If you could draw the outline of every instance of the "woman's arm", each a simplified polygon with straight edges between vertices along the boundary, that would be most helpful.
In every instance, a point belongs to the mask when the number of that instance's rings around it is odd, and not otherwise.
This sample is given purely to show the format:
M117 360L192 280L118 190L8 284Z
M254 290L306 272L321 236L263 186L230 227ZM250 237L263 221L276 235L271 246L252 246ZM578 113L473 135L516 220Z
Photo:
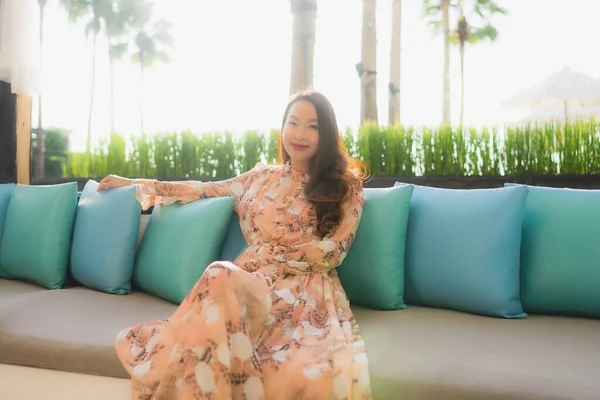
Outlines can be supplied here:
M150 179L139 179L127 180L132 185L136 186L136 197L144 210L157 205L168 205L177 202L184 204L204 198L213 197L235 197L239 200L248 189L260 170L264 168L263 164L258 164L255 168L236 177L227 180L211 182L187 181L169 182ZM99 190L119 186L101 182Z
M338 228L321 240L314 240L300 244L281 248L277 251L276 260L287 264L289 272L295 273L327 271L340 265L346 256L355 238L361 218L364 205L362 182L356 178L352 185L352 192L342 205L342 217Z

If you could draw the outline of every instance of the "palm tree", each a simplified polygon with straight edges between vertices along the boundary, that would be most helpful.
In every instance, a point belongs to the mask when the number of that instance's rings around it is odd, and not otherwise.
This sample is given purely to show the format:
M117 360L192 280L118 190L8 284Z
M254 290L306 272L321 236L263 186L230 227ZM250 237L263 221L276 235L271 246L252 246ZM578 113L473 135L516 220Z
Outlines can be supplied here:
M451 122L450 101L450 14L451 0L424 0L424 16L436 34L442 32L444 41L444 55L443 78L443 106L442 123L448 126Z
M390 80L388 88L389 90L389 104L388 121L389 125L400 124L400 89L401 67L401 25L402 5L401 0L393 0L392 11L392 34L391 45Z
M132 61L140 65L140 121L141 133L145 134L144 123L144 71L159 61L165 63L170 61L170 57L166 49L174 46L174 39L171 33L172 25L169 21L163 19L153 22L151 21L152 11L152 3L147 3L137 22L138 31L135 37L135 45L137 50L132 56Z
M126 54L128 47L128 42L120 39L127 32L129 17L124 9L120 9L118 10L111 8L106 16L105 23L105 31L108 41L110 93L110 109L111 133L115 133L115 127L114 76L114 66L116 61L121 59Z
M464 0L459 0L458 5L459 16L455 31L452 34L451 39L452 43L459 46L460 56L461 94L460 124L462 127L464 115L464 100L465 96L464 85L464 70L465 48L467 43L474 45L486 40L495 41L498 35L498 31L490 22L494 15L499 14L504 15L508 12L492 0L475 0L471 7L465 13ZM481 24L473 25L468 21L479 20ZM470 14L468 20L466 13Z
M105 11L108 14L104 16L105 24L105 32L108 42L109 67L111 115L111 132L115 132L115 105L114 98L115 94L114 81L114 64L119 60L127 53L128 47L128 35L134 28L139 20L143 20L148 12L149 6L147 0L108 0L112 2L112 7L107 7Z
M91 129L93 108L94 104L95 84L96 62L96 47L97 39L102 27L102 23L108 13L108 9L112 9L112 2L105 0L61 0L61 2L68 12L70 20L74 22L82 19L87 21L85 31L87 35L92 37L92 72L88 120L86 148L86 153L89 155L91 151Z
M38 124L36 136L36 141L37 145L36 152L36 158L34 176L37 179L43 179L45 175L45 164L46 142L46 135L43 128L42 111L42 97L41 93L38 97ZM40 55L40 65L42 65L43 57L43 39L44 23L45 9L47 4L47 0L38 0L39 10L40 8L39 33Z
M368 122L378 124L377 98L376 83L377 85L376 56L376 0L363 0L363 16L361 61L356 67L361 83L361 124Z
M291 72L290 93L312 86L314 73L314 55L316 31L317 0L291 0L290 4L293 17L292 59Z

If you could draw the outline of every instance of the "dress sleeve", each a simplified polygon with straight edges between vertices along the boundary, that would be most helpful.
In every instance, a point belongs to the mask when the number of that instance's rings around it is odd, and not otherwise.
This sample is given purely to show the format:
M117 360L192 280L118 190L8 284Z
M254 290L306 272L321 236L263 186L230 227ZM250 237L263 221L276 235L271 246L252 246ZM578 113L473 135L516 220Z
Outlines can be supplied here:
M136 198L140 203L144 211L153 206L168 205L177 202L184 204L210 197L236 197L237 201L243 196L259 173L265 166L262 164L257 164L253 169L238 176L227 180L210 182L190 181L170 182L147 179L135 179L132 185L136 186Z
M285 247L279 250L276 257L277 261L286 263L290 273L322 272L339 266L345 258L355 238L363 211L364 205L362 182L357 178L352 185L352 193L342 205L342 216L341 221L337 229L320 240L314 240L304 243Z

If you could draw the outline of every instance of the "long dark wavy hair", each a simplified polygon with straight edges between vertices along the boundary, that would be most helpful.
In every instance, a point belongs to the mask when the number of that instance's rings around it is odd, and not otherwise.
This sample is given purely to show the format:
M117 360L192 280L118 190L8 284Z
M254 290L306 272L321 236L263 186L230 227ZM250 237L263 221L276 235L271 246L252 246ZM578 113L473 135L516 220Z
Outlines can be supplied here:
M313 104L317 112L319 131L319 141L317 151L309 169L310 177L304 192L308 200L316 207L317 229L321 236L325 236L335 230L339 224L342 216L341 205L344 200L352 194L352 182L358 179L365 181L367 177L367 169L365 164L349 156L339 131L333 106L323 94L311 89L298 92L292 96L287 106L283 117L282 128L279 138L279 163L286 163L291 160L283 145L282 135L289 112L293 104L299 101L307 101Z

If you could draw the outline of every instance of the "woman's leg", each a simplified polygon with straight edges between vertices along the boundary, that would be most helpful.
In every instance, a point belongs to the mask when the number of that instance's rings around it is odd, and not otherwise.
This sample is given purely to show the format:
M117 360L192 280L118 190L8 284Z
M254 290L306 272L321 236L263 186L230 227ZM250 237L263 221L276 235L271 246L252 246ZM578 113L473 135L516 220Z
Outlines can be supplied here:
M371 400L370 380L364 344L344 293L339 283L320 275L305 278L301 285L294 279L287 281L278 281L276 293L286 294L284 301L273 296L272 318L285 323L270 325L270 331L259 344L258 350L262 363L266 398L270 400L305 399ZM299 287L300 293L294 290Z
M167 320L139 324L120 333L116 342L117 355L132 377L133 399L169 399L173 398L200 399L209 398L213 400L237 398L263 399L262 369L255 350L257 341L261 333L271 306L270 290L265 280L260 275L251 274L228 262L217 262L210 265L171 318Z

